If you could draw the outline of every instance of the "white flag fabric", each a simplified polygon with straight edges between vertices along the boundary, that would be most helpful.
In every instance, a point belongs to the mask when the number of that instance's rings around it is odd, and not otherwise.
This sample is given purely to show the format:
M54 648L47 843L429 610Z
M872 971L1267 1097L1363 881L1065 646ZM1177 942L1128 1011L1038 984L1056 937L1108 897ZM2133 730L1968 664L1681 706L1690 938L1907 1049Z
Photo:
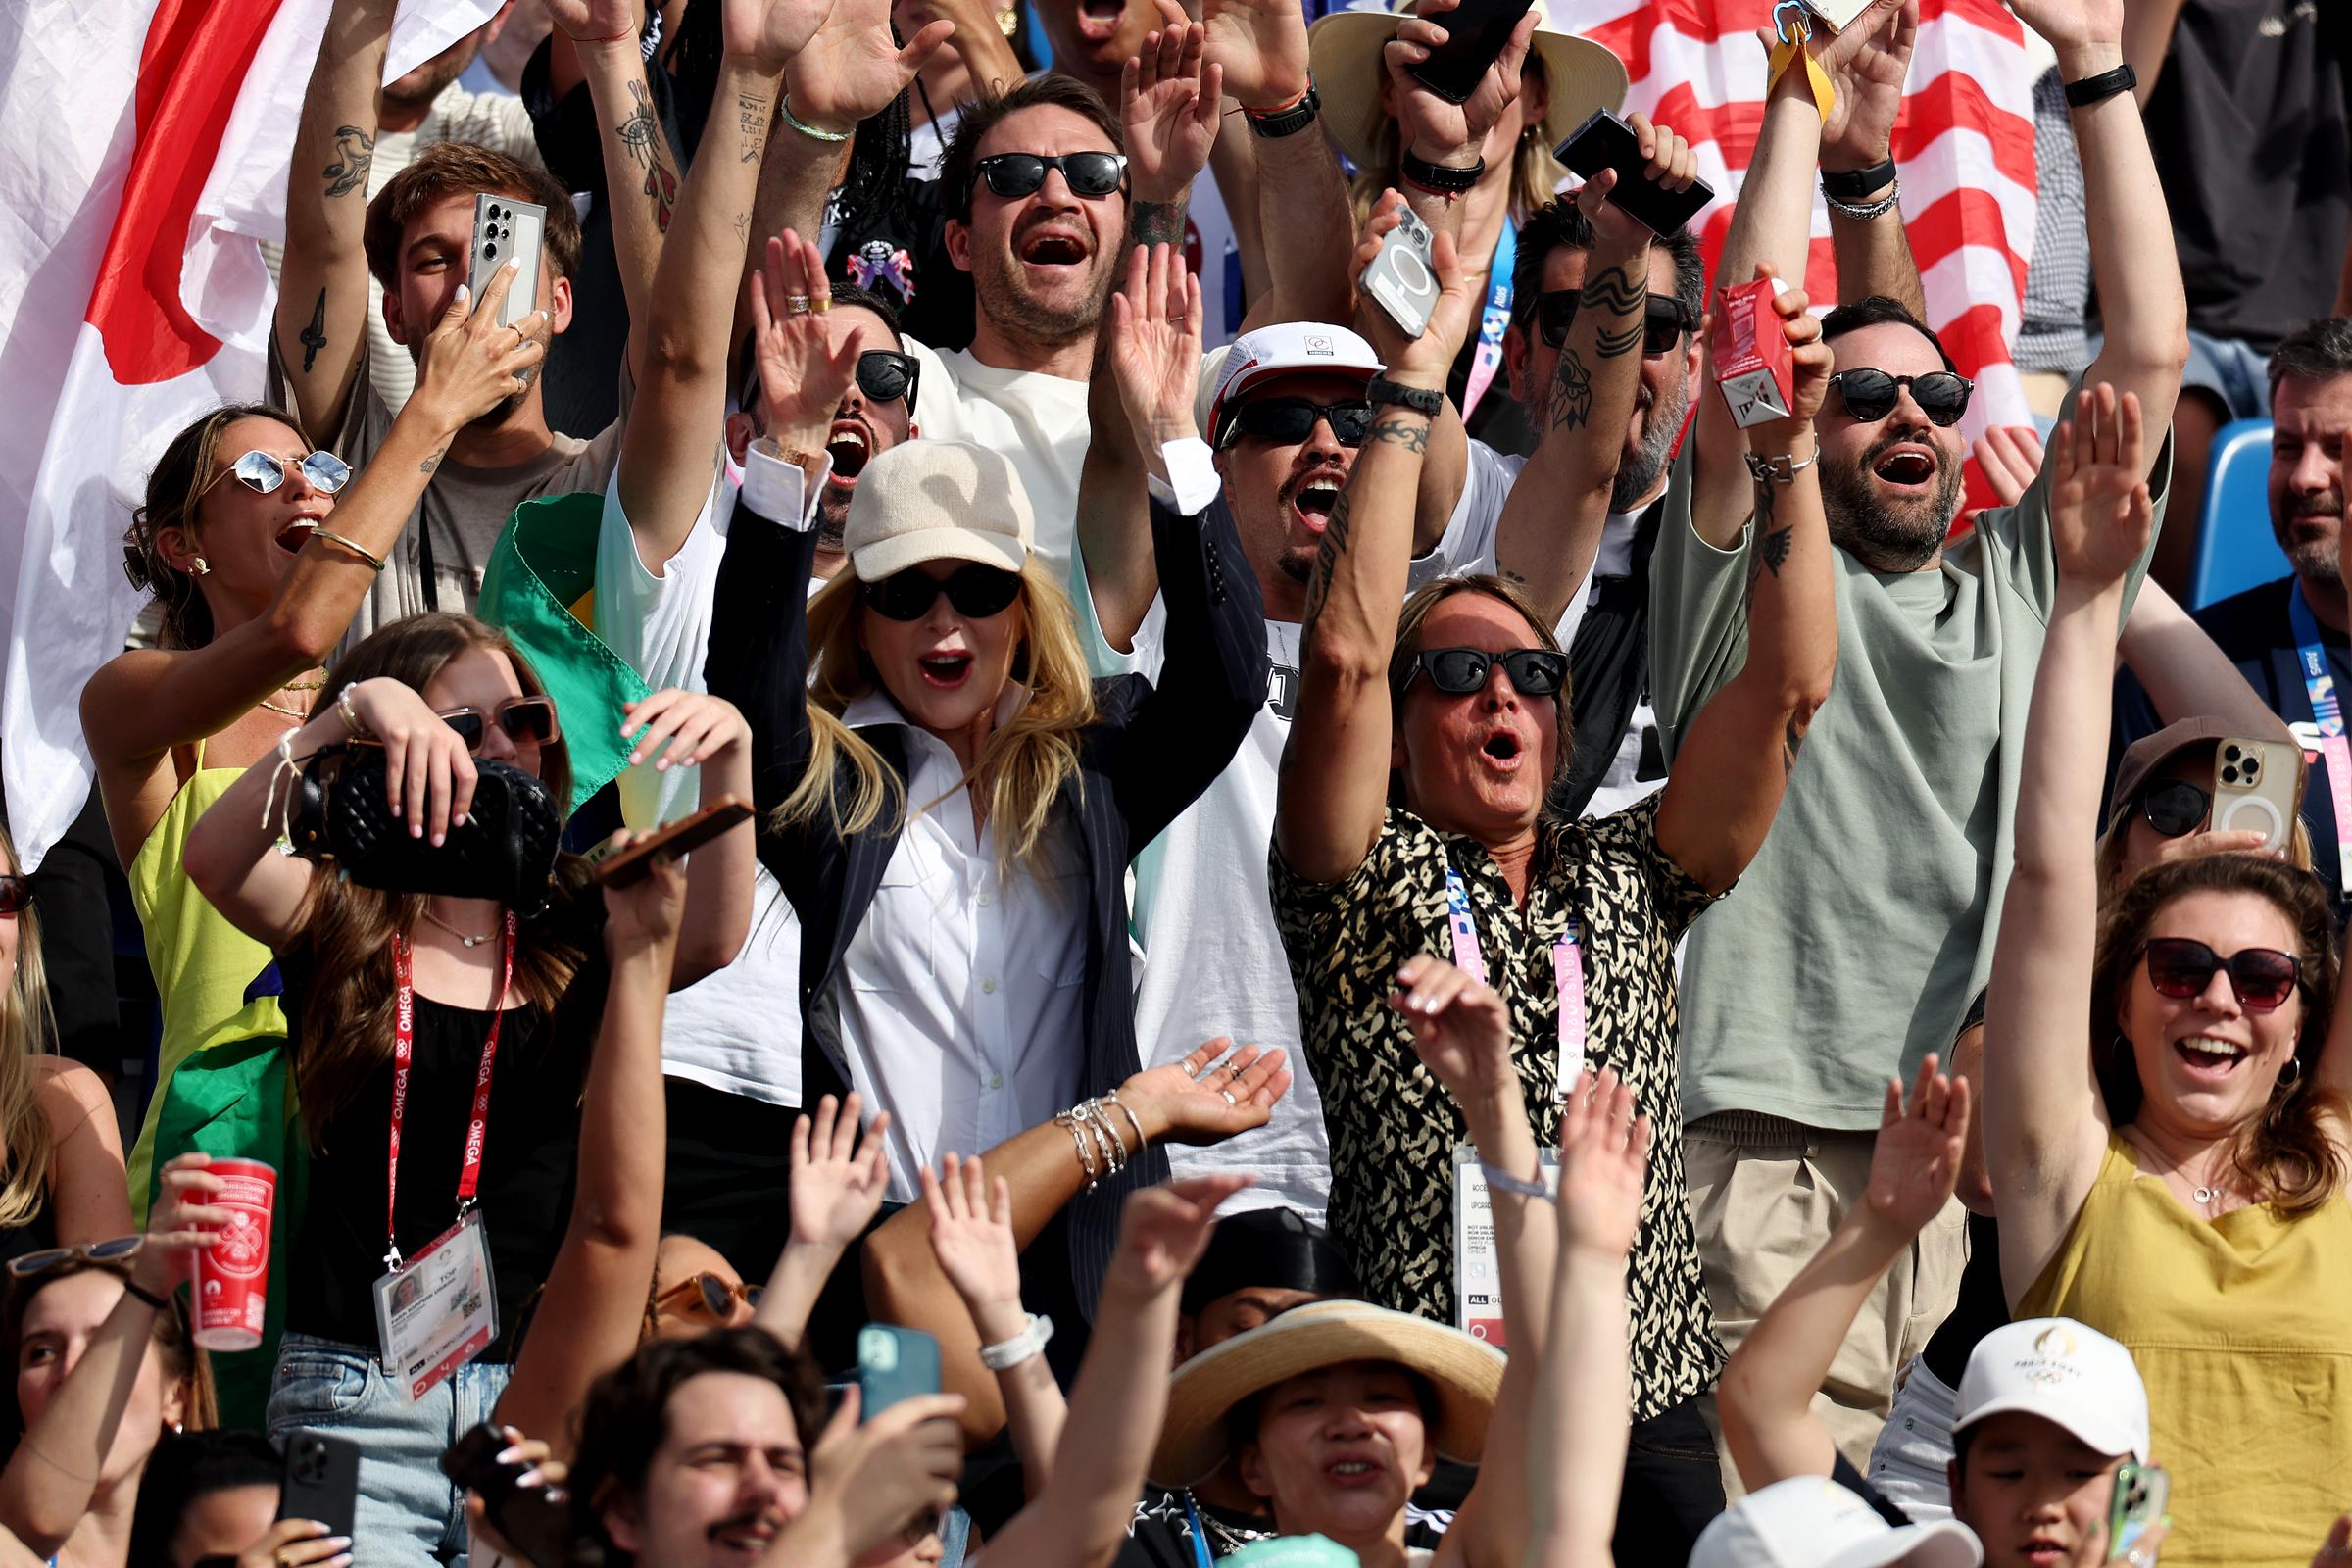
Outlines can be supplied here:
M153 463L177 430L217 402L260 397L273 292L258 245L281 238L290 145L330 0L20 0L0 12L0 363L12 395L11 417L0 421L0 485L19 528L0 530L0 628L8 654L0 698L0 761L20 858L32 869L80 809L92 779L77 710L88 677L120 649L140 602L122 570L122 537ZM499 0L403 0L393 30L385 79L400 75L489 20Z

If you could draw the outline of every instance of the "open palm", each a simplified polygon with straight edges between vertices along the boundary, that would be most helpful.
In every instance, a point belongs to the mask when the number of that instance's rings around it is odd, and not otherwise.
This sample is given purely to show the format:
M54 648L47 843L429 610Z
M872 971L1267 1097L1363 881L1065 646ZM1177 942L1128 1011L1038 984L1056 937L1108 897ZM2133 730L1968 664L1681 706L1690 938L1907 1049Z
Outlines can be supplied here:
M1971 1097L1968 1080L1950 1078L1937 1071L1937 1058L1932 1054L1921 1062L1907 1102L1899 1083L1887 1083L1882 1125L1876 1139L1867 1192L1872 1210L1909 1235L1922 1230L1941 1212L1953 1195L1964 1156Z
M1857 167L1886 155L1900 106L1919 24L1919 0L1878 0L1826 42L1827 26L1816 21L1816 58L1834 84L1836 100L1821 132L1824 154L1842 153Z
M2126 575L2145 551L2153 524L2141 409L2135 393L2117 394L2112 384L2103 382L2079 392L2073 417L2060 425L2047 451L2050 475L2048 510L2055 559L2062 575L2101 587Z
M793 1239L811 1245L845 1248L858 1240L874 1218L887 1192L888 1176L884 1157L889 1112L879 1112L860 1138L861 1098L854 1092L839 1104L830 1094L820 1099L813 1118L806 1114L796 1117L789 1153L789 1197Z
M1123 1083L1117 1093L1154 1141L1208 1147L1266 1124L1274 1105L1293 1083L1282 1051L1248 1045L1235 1049L1229 1039L1219 1037L1179 1062L1164 1063L1140 1072Z
M1222 68L1225 91L1248 108L1264 109L1288 103L1303 94L1309 83L1309 51L1304 9L1297 0L1204 0L1202 10L1208 61Z
M1181 197L1205 165L1218 133L1222 92L1222 68L1203 64L1205 33L1200 24L1189 22L1171 0L1161 0L1164 26L1147 36L1139 56L1131 57L1122 71L1121 101L1123 139L1137 198L1150 201L1173 201Z
M889 106L955 30L952 23L937 20L925 25L902 48L895 43L890 24L890 0L837 0L819 27L791 61L788 89L795 118L823 129L845 131Z
M1110 365L1123 404L1143 450L1150 454L1168 441L1193 432L1193 408L1202 350L1201 299L1197 280L1190 278L1181 249L1164 244L1136 247L1131 254L1125 290L1113 300Z
M1125 1204L1117 1246L1109 1271L1110 1277L1144 1293L1163 1291L1188 1275L1199 1260L1213 1228L1217 1208L1223 1200L1250 1184L1249 1175L1220 1173L1175 1180L1131 1194Z
M930 1241L941 1269L969 1307L975 1308L1000 1304L1018 1304L1020 1287L1018 1252L1011 1225L1011 1200L1008 1183L1001 1176L991 1184L979 1155L962 1161L953 1152L945 1156L940 1176L935 1179L927 1169L921 1173L923 1199L930 1217Z
M834 0L723 0L721 18L723 46L728 55L754 63L767 72L779 72L809 43L831 11Z

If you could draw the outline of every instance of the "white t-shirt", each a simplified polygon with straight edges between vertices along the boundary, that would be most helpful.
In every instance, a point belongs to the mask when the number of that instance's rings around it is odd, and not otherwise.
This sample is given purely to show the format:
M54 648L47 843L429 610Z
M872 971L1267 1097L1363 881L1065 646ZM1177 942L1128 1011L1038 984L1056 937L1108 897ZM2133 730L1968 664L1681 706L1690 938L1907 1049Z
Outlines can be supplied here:
M1004 369L983 364L967 350L938 351L907 337L903 346L921 366L915 423L924 438L971 442L998 451L1011 464L1023 486L1036 519L1035 549L1058 582L1068 582L1080 471L1089 440L1088 382L1035 372Z

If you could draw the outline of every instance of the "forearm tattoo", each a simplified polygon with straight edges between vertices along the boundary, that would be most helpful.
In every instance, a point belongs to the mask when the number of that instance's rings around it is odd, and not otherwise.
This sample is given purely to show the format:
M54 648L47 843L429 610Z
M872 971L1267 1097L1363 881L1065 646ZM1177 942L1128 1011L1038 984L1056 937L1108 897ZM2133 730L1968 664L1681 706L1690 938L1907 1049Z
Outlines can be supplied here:
M736 106L741 147L740 163L757 163L761 159L765 145L770 105L766 99L748 93L738 93Z
M1757 538L1748 563L1746 596L1751 605L1757 584L1764 570L1769 568L1777 580L1792 547L1792 524L1776 526L1778 486L1770 480L1758 480L1755 485L1755 520Z
M326 290L322 288L319 293L310 321L299 335L299 340L305 349L302 370L308 374L314 369L317 357L328 342L324 329L325 319Z
M1431 430L1430 423L1423 419L1392 419L1372 424L1366 436L1367 443L1390 443L1396 444L1417 455L1426 451Z
M344 124L337 127L335 133L335 159L320 172L327 182L325 193L329 198L339 198L357 191L364 192L370 172L375 137L357 125Z
M614 130L633 160L645 171L644 193L650 200L658 231L666 234L678 193L678 178L669 162L665 138L651 106L646 83L634 79L627 84L635 105Z
M1130 205L1128 231L1129 244L1182 246L1185 242L1187 202L1163 202L1134 200Z
M1613 267L1587 282L1580 292L1579 310L1598 312L1607 319L1632 315L1631 324L1621 328L1602 327L1596 339L1596 352L1601 359L1614 359L1632 351L1641 341L1644 331L1641 316L1646 305L1647 292L1624 267Z
M1592 373L1574 349L1563 349L1549 396L1548 429L1583 427L1589 418L1592 405Z
M1351 545L1354 477L1343 488L1325 526L1308 585L1301 634L1302 643L1311 639L1340 563ZM1430 420L1416 416L1409 418L1385 418L1371 426L1366 437L1367 445L1378 443L1396 444L1417 455L1426 450L1431 428Z

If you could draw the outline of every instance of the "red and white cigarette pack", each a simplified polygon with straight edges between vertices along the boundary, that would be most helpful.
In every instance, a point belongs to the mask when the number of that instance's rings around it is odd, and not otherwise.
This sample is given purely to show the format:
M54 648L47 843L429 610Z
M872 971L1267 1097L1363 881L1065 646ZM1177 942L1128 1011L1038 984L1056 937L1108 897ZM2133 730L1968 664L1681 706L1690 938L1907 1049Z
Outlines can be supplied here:
M1776 279L1764 278L1720 289L1712 348L1717 382L1737 424L1742 428L1788 416L1792 385L1792 353L1784 322L1772 306L1781 289Z

